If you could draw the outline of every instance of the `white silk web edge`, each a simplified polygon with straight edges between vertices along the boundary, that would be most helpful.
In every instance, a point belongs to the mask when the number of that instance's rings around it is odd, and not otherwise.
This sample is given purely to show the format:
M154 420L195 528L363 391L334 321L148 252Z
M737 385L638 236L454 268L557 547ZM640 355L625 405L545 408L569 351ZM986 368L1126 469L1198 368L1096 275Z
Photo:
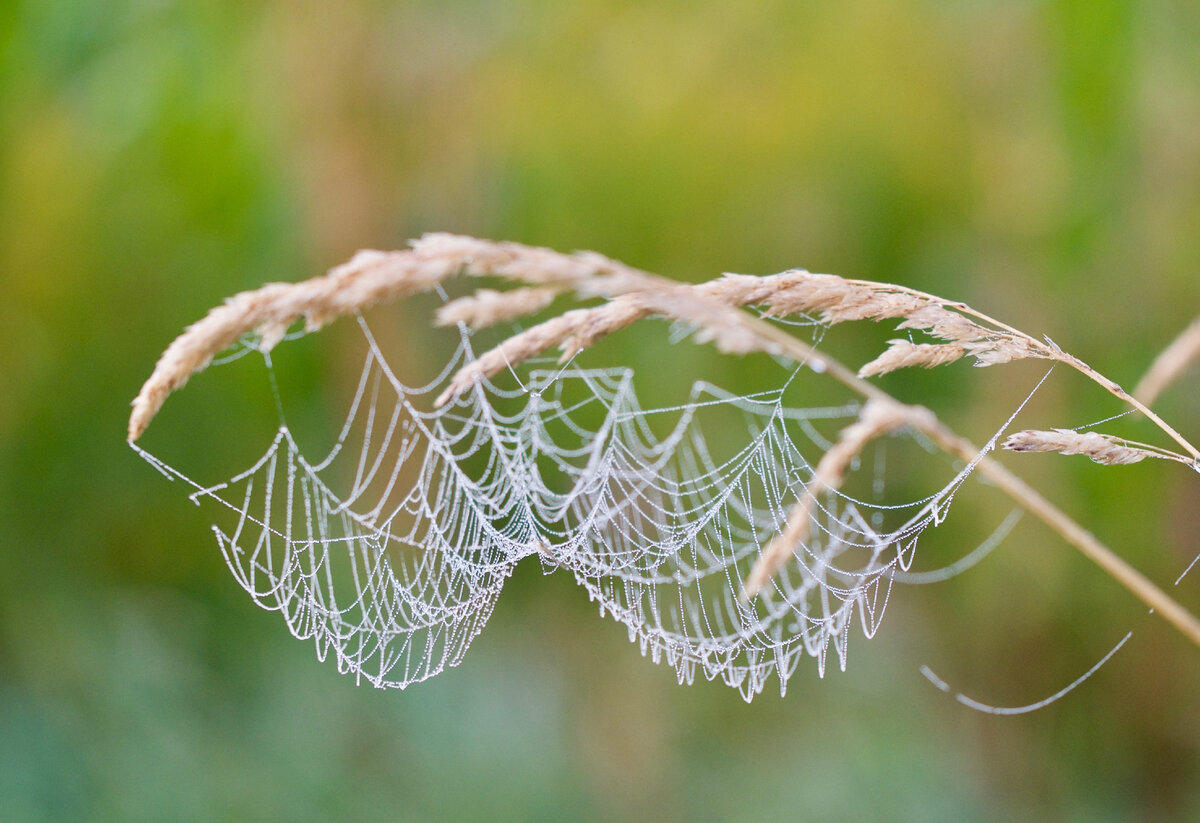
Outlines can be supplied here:
M522 559L537 554L547 572L565 569L652 660L673 665L680 683L719 678L751 701L775 674L782 695L802 656L812 657L823 677L830 647L843 671L855 616L866 638L875 635L895 580L909 571L919 534L940 520L975 464L966 465L936 494L901 505L885 505L826 490L820 494L810 535L795 547L793 561L755 598L740 597L750 569L812 479L814 459L831 444L812 424L820 419L854 421L859 405L801 409L783 404L784 388L739 397L697 381L686 404L645 410L639 405L628 369L522 369L514 390L486 380L439 409L430 403L456 368L473 358L468 332L439 376L426 386L407 386L394 375L364 319L357 318L369 350L337 443L319 461L306 458L283 417L271 445L250 467L221 483L203 486L136 445L135 450L167 477L185 481L195 502L213 501L226 519L212 529L233 576L261 607L282 613L293 636L314 641L320 660L332 653L339 670L381 688L404 688L458 664L486 623L507 578ZM715 406L737 409L745 420L748 440L732 457L714 459L699 421L701 410ZM651 430L651 416L676 416L665 436ZM603 412L600 426L581 425L578 418ZM880 531L884 512L899 524Z

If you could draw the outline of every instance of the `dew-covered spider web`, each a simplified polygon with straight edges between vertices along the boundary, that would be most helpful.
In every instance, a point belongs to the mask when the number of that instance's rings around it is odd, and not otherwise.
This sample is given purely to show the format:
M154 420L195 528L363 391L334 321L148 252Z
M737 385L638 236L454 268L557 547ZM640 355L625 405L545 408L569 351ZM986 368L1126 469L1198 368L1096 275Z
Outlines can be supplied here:
M765 546L781 531L833 436L859 416L857 403L800 408L788 399L787 384L752 395L731 394L699 381L681 403L645 408L639 403L631 370L535 365L480 383L440 409L432 403L455 370L474 357L468 333L439 375L424 386L399 381L364 320L359 319L368 352L334 446L316 455L304 452L282 415L272 443L249 467L219 484L201 484L139 449L160 470L193 486L192 499L216 503L215 536L236 580L261 607L280 612L294 636L314 639L319 658L332 654L340 670L379 687L405 687L458 664L485 624L517 563L536 555L546 572L570 573L604 614L622 623L645 655L673 666L681 682L718 678L751 700L774 674L782 692L802 659L809 656L823 675L831 655L844 670L852 629L871 637L878 629L894 581L910 567L919 533L940 520L972 466L952 468L947 486L905 505L887 504L878 478L868 478L862 495L821 490L810 529L781 573L757 595L746 600L742 585ZM864 454L858 471L881 477L883 458ZM924 447L918 434L902 430L891 436Z

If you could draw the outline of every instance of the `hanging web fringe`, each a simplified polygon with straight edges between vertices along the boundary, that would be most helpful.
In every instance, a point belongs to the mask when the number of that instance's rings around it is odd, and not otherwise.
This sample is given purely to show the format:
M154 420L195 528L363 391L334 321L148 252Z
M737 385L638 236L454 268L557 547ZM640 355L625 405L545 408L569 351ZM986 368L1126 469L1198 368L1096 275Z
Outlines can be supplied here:
M749 571L811 482L817 457L831 446L813 422L856 420L859 406L799 409L784 405L783 390L738 397L698 383L686 403L669 409L641 409L628 370L533 370L520 374L518 390L485 381L437 410L432 402L453 371L472 358L467 336L440 376L428 386L410 387L397 380L361 317L369 353L335 447L317 460L304 454L284 422L269 447L249 468L217 486L201 486L135 446L159 470L195 486L192 499L216 501L225 514L213 532L235 578L262 608L281 612L295 637L314 639L320 659L332 653L339 669L377 687L406 687L458 664L492 612L505 581L524 557L538 556L546 571L568 571L607 615L624 624L644 655L673 666L681 683L719 678L750 700L774 673L782 693L802 657L811 656L823 675L830 651L844 670L850 631L856 623L868 638L878 629L894 579L910 567L918 534L940 519L970 466L937 494L904 507L874 505L828 489L819 490L811 530L795 548L793 560L757 595L747 600L742 591ZM744 420L748 439L733 456L716 459L709 450L701 419L710 406L736 410ZM884 511L901 524L881 532ZM664 435L649 421L674 420Z

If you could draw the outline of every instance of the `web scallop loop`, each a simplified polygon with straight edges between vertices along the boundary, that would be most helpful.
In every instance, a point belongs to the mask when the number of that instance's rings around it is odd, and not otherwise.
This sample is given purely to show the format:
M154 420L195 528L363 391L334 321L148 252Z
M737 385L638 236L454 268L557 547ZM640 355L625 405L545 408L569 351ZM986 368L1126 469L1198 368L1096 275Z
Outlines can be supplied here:
M440 409L431 404L451 372L472 357L468 335L439 377L426 386L409 387L396 378L362 318L368 354L336 445L318 459L308 459L284 421L264 454L244 471L216 486L197 486L192 498L218 502L217 542L235 579L261 607L281 613L294 636L314 640L320 659L331 654L340 670L378 687L406 687L458 664L486 623L509 576L521 560L537 555L546 570L569 572L604 614L622 623L645 656L673 666L681 682L718 678L751 700L774 675L782 693L802 658L813 657L822 676L831 655L844 670L851 629L857 624L868 638L878 629L896 574L909 568L919 533L941 518L965 471L936 494L905 506L881 506L827 490L819 494L812 528L788 566L755 598L742 597L743 583L764 546L781 530L830 440L820 428L854 421L858 405L798 409L785 404L783 389L739 397L697 382L686 402L670 408L641 408L630 369L535 368L521 373L516 390L485 380ZM705 417L715 408L740 416L746 435L737 450L717 457L705 432ZM891 531L879 531L883 510L903 517ZM142 451L163 473L186 479L181 473Z

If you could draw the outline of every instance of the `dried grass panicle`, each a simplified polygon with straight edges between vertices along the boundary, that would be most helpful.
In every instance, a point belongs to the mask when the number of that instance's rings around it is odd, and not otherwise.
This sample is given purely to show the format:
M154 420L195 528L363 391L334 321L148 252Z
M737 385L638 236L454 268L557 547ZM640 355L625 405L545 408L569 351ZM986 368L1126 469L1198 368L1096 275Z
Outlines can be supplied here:
M1158 355L1145 375L1134 390L1133 395L1144 404L1150 405L1191 365L1200 360L1200 317L1198 317L1170 344Z
M471 328L478 329L515 320L538 312L548 307L562 291L557 287L524 287L505 291L490 289L478 289L473 294L450 301L439 308L436 313L436 325L449 326L462 323Z
M732 354L744 354L764 350L777 353L776 347L748 328L740 319L738 310L707 295L701 290L684 287L652 292L639 293L635 296L645 308L652 313L694 325L697 329L695 336L698 342L711 342L722 352Z
M862 368L860 376L876 375L910 366L930 367L951 362L967 355L974 357L979 365L991 365L1029 357L1050 357L1054 355L1050 347L1023 334L996 324L985 324L962 313L972 311L964 305L893 285L850 280L833 275L791 271L764 277L727 274L723 278L698 287L706 293L735 305L760 306L768 316L815 315L824 324L833 325L850 321L900 319L899 329L919 330L947 345L914 344L909 341L892 341L893 348Z
M429 233L410 243L413 253L420 257L460 261L460 265L469 267L470 273L500 277L532 285L584 286L593 295L616 293L635 288L651 275L594 252L586 251L566 254L542 247L534 247L512 242L499 242L446 233ZM598 285L598 279L606 282Z
M904 339L888 340L889 347L875 359L862 366L858 373L860 377L880 375L908 367L919 367L930 368L956 361L964 356L973 356L979 366L996 365L1032 357L1046 357L1044 353L1019 338L1011 339L1006 336L991 339L935 344L916 344Z
M945 340L975 340L995 332L954 311L960 305L907 289L887 284L850 280L834 275L792 270L780 274L764 276L729 274L700 288L733 304L762 307L768 316L813 315L826 325L862 320L906 319L901 328L919 328Z
M925 304L911 295L891 290L881 284L874 284L870 287L831 274L815 274L800 270L790 270L779 274L764 276L729 274L699 287L706 293L735 305L762 307L769 316L814 315L827 325L854 320L869 319L877 320L905 316Z
M1002 447L1015 452L1055 452L1067 455L1083 455L1097 463L1105 465L1128 465L1140 462L1147 458L1171 459L1190 464L1195 461L1176 453L1165 451L1095 432L1079 432L1068 429L1054 429L1049 431L1035 430L1025 430L1012 434L1003 442Z
M270 350L293 324L303 319L307 331L316 330L337 317L375 305L433 289L438 284L458 274L497 276L536 286L570 287L588 295L618 293L655 281L654 277L595 253L564 254L541 248L438 233L414 240L409 250L387 252L366 250L322 276L294 284L276 283L236 295L189 327L167 348L133 403L128 432L130 442L139 438L170 394L184 385L192 374L208 366L214 356L232 346L247 333L258 333L262 349Z
M858 372L860 378L885 374L902 368L919 367L930 368L958 360L967 353L966 347L956 343L930 344L916 344L904 339L888 340L888 347L879 357L863 366Z
M650 289L619 295L598 307L571 310L510 337L455 373L445 389L434 402L440 407L482 379L492 377L556 346L561 348L563 361L594 345L602 339L648 316L663 316L697 325L697 341L712 342L723 352L741 354L762 350L773 350L772 345L748 329L736 315L736 310L686 286L662 282L648 284Z
M496 375L556 347L563 349L563 361L593 345L599 340L653 313L652 309L639 293L616 296L602 306L570 310L511 336L498 345L480 355L453 375L446 388L435 400L435 406L443 405L479 381Z
M623 295L596 309L575 309L517 335L456 374L441 403L479 379L557 345L569 354L641 318L660 313L700 324L701 332L731 351L759 348L781 352L796 363L820 363L823 371L868 400L861 421L848 428L817 466L814 477L778 539L773 542L750 575L747 590L761 587L778 569L807 530L818 491L838 486L847 466L870 438L905 422L948 453L975 465L979 473L1032 512L1200 647L1200 621L1045 498L964 439L947 429L927 410L899 404L885 392L778 327L729 307L753 305L769 315L815 314L828 324L857 319L901 319L900 327L922 331L945 344L924 349L909 343L882 355L911 366L948 362L959 346L983 365L1034 356L1064 362L1140 411L1187 452L1187 457L1140 444L1104 442L1077 453L1099 453L1117 447L1184 462L1200 471L1200 451L1140 401L1075 357L963 305L897 286L792 271L766 277L731 275L694 287L673 284L594 253L562 254L545 249L435 233L414 242L410 251L364 251L326 275L296 284L271 284L229 299L189 328L166 349L133 404L128 437L137 440L171 392L247 333L257 332L267 350L299 319L310 331L343 314L433 288L445 279L460 274L492 275L555 292L573 291L582 297ZM462 319L481 321L500 311L530 306L542 299L523 296L478 299L469 310L461 303ZM1191 333L1183 363L1200 356L1200 320ZM731 331L739 325L759 341Z
M584 309L575 309L541 323L508 338L499 345L482 354L455 373L445 389L435 400L435 406L441 406L461 394L477 382L500 373L505 369L513 367L554 347L561 345L585 323L585 315L594 310Z
M904 321L897 325L899 329L911 329L920 330L933 337L952 342L975 342L987 339L997 334L995 330L989 329L973 321L960 313L950 310L939 304L926 302L914 310L904 315Z
M844 481L846 472L854 461L871 441L909 423L909 414L907 408L896 402L872 400L864 405L857 420L842 430L833 446L827 450L818 463L813 480L819 485L832 489L839 488Z
M586 348L605 335L651 314L696 323L699 342L714 341L724 352L741 353L765 349L761 337L747 329L745 322L720 306L761 308L769 316L812 314L828 325L857 320L904 319L899 328L917 329L949 342L942 346L893 341L893 347L863 369L859 376L878 374L912 365L935 366L972 354L983 365L1036 355L1038 343L1010 332L982 326L955 310L961 305L890 285L852 281L833 275L793 270L774 275L758 276L728 273L717 279L692 286L659 280L630 281L639 296L618 297L627 304L615 312L620 322L611 322L603 307L593 310L597 314L576 316L587 327L571 337L566 349L568 356ZM464 368L467 374L455 376L451 386L460 391L479 377L490 377L516 360L488 357L493 372L473 364ZM505 355L528 349L523 343L506 349Z
M837 440L824 454L818 462L812 478L798 501L789 512L784 528L766 547L745 581L743 591L745 599L752 597L777 574L792 556L797 545L807 539L811 530L811 522L818 495L825 490L835 491L841 486L850 467L871 441L911 422L911 415L906 407L896 402L873 399L867 402L861 410L858 419L840 432Z
M574 319L562 340L554 342L562 348L562 358L564 362L579 352L592 346L605 337L629 326L653 313L649 305L637 295L626 294L617 296L601 306L567 312Z
M975 365L980 366L998 365L1024 359L1037 357L1056 360L1060 359L1053 354L1053 350L1039 344L1034 340L1017 337L1005 337L996 339L965 344L969 355L976 359Z
M713 304L760 307L769 315L816 313L829 324L851 320L901 318L900 328L918 329L952 346L946 349L888 351L863 368L870 375L906 365L927 365L951 360L958 344L982 366L1039 356L1071 365L1141 411L1199 462L1200 451L1135 398L1079 360L963 305L902 287L795 270L765 277L732 274L695 287L672 283L592 252L563 254L546 249L440 233L425 235L404 252L364 251L326 275L296 284L274 284L235 296L188 329L168 347L134 401L127 436L136 441L168 396L217 355L250 331L260 334L260 346L268 351L298 319L311 331L340 315L430 289L456 274L493 275L536 287L534 292L482 298L446 311L480 323L540 304L546 295L535 290L573 291L583 297L642 293L648 296L613 309L613 316L568 313L564 316L584 324L574 336L561 323L535 333L469 367L467 377L518 362L501 356L540 349L545 338L574 352L616 329L654 313L699 323L699 339L712 339L728 352L758 349L755 337L798 353L804 347L757 321ZM801 359L815 356L807 347Z

